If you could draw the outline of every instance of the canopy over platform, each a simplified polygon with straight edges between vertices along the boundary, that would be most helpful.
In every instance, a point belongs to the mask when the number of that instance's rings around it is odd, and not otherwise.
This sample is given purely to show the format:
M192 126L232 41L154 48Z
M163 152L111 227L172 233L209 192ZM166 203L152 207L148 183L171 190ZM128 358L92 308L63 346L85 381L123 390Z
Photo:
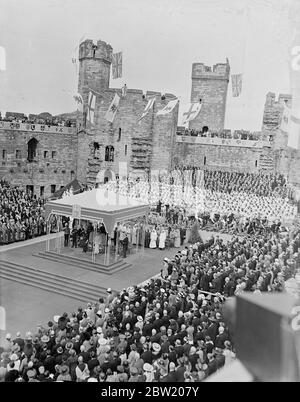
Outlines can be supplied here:
M149 212L149 205L130 197L123 196L114 192L98 188L75 195L65 197L61 199L47 202L45 206L45 210L46 220L52 214L60 216L64 216L96 222L103 222L108 233L110 236L117 223L143 216Z

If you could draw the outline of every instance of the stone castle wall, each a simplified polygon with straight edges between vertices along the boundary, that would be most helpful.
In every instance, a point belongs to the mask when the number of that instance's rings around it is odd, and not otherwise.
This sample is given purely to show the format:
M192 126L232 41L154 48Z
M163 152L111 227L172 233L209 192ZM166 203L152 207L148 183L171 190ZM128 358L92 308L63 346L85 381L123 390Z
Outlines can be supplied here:
M51 196L51 185L56 185L56 190L70 182L76 175L77 133L55 133L35 132L15 130L0 129L0 165L2 172L1 176L3 177L14 185L25 187L28 185L34 186L34 192L38 197L40 194L40 187L44 186L44 196ZM27 143L34 137L38 142L36 158L34 162L28 162ZM19 151L18 159L16 156L16 151ZM5 151L5 157L3 158L3 151ZM53 150L56 153L52 157ZM47 154L43 155L46 150Z
M128 89L125 97L121 97L121 91L117 89L110 88L102 92L102 95L97 96L96 103L95 122L94 127L90 127L87 132L85 139L89 147L89 155L86 159L86 153L80 153L78 163L79 168L78 171L88 171L88 181L92 182L100 170L110 169L119 175L119 162L126 162L128 167L128 172L142 173L150 169L170 169L170 157L172 150L172 142L175 137L178 115L178 106L170 114L163 116L156 116L157 111L163 108L174 96L170 94L166 94L163 101L161 93L148 91L144 100L143 97L143 91L134 89ZM121 98L117 112L113 123L108 122L104 117L116 92L118 93ZM148 99L153 96L155 97L155 102L153 108L143 120L138 121L147 105ZM105 148L108 146L114 146L114 162L105 161ZM94 158L94 151L93 146L94 142L99 143L99 149ZM82 173L83 178L86 173Z
M202 106L199 115L192 121L188 124L190 129L201 130L205 125L212 131L219 131L224 129L227 93L229 79L230 69L229 63L213 65L213 68L206 66L201 63L194 63L192 66L192 79L191 102L198 102L201 98Z
M191 165L199 167L203 169L245 172L258 172L262 169L261 156L264 153L263 149L256 149L240 147L219 146L178 143L177 142L174 155L176 155L173 159L174 167L177 165Z
M263 130L270 133L273 137L274 142L273 149L274 155L276 155L276 163L275 170L287 177L290 182L296 186L300 186L300 150L297 150L287 147L288 139L288 134L280 129L281 122L284 106L285 103L288 107L291 107L292 99L291 95L283 94L279 94L277 100L275 94L271 92L267 94L263 118Z

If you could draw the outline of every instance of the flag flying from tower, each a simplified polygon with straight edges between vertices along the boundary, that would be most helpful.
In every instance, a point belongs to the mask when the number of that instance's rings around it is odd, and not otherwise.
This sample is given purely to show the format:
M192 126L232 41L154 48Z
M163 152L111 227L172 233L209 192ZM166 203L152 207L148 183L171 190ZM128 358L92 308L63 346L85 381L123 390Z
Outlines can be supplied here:
M96 96L94 92L90 91L89 93L87 109L87 117L88 121L92 124L94 123L94 118L95 108Z
M153 106L155 101L155 97L151 97L153 98L149 99L147 104L142 115L141 116L138 121L142 120L148 113L151 109Z
M105 116L105 119L112 123L113 122L118 109L120 98L118 94L116 93L113 99Z
M232 87L233 97L237 97L241 94L242 88L242 74L236 74L231 76L232 83Z
M291 109L285 105L284 104L284 108L282 116L280 128L282 131L289 132L290 119L291 115Z
M202 105L201 101L196 103L189 103L188 106L188 111L184 113L183 114L183 120L182 124L184 125L190 121L195 119L198 115L201 109Z
M82 114L83 112L83 99L82 97L78 92L75 96L74 94L74 99L77 105L77 110L81 112Z
M179 101L179 99L177 99L169 101L167 105L164 108L157 112L157 115L165 115L171 112L175 107Z
M119 52L112 55L112 78L114 79L121 78L122 76L122 52Z

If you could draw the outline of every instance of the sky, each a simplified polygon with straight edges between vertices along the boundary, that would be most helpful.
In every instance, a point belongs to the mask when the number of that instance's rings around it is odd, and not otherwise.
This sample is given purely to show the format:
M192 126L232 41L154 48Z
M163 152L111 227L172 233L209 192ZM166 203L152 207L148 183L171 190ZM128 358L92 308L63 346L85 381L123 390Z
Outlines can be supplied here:
M289 61L288 51L291 38L291 29L288 17L289 0L97 0L0 0L0 45L6 49L6 70L0 72L0 109L2 116L8 111L31 113L49 112L55 114L76 110L73 97L77 92L78 69L71 59L78 56L78 44L81 39L103 40L111 44L114 52L123 51L123 77L110 82L111 87L120 88L126 83L128 88L172 93L180 99L179 126L184 107L190 100L192 62L202 62L209 66L229 60L232 74L243 74L243 85L241 97L233 98L230 80L228 90L225 128L260 131L266 94L270 91L276 93L290 93Z

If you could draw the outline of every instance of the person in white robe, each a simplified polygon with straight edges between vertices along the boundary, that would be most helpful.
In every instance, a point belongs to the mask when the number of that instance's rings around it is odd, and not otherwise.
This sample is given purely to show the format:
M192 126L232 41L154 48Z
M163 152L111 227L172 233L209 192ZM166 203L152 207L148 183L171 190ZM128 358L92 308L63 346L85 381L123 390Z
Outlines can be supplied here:
M150 234L150 245L149 247L153 249L157 247L156 240L157 242L157 236L158 238L155 228L153 228Z
M159 249L163 250L165 247L166 237L167 235L165 229L162 229L162 230L159 236Z

